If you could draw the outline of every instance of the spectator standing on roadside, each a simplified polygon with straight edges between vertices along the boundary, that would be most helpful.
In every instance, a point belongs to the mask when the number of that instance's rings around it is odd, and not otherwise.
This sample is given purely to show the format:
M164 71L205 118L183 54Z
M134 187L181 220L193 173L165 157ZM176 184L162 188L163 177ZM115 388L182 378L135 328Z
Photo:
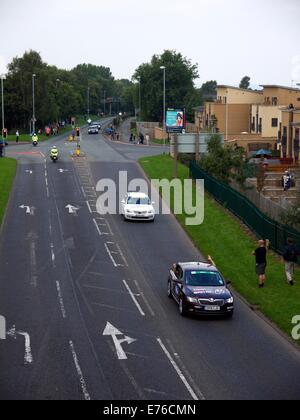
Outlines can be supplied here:
M16 132L16 143L20 142L19 141L19 139L20 135L18 129Z
M128 141L133 142L133 134L131 132L130 139L130 140Z
M264 288L266 280L267 257L267 254L269 246L270 245L269 240L260 240L258 243L259 246L253 253L256 259L256 272L258 276L259 280L259 288Z
M292 177L289 171L286 171L282 178L282 185L283 187L285 192L289 190L292 186Z
M295 265L298 261L299 251L295 245L293 239L289 238L288 237L287 244L283 251L283 257L285 264L285 269L287 280L290 286L294 286L294 279Z

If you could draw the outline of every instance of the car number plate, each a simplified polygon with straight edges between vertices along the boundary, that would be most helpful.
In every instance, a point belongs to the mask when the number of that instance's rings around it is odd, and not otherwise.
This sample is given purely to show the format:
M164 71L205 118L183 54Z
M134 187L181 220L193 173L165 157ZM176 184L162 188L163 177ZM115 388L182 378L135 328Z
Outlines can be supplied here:
M205 309L205 311L211 311L216 312L221 310L222 309L218 306L206 306Z

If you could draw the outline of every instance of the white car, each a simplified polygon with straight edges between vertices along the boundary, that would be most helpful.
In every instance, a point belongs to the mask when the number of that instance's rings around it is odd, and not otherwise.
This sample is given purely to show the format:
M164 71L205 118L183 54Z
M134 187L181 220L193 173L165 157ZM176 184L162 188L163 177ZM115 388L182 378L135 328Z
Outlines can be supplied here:
M151 202L150 198L146 194L142 193L128 193L125 198L121 203L121 211L124 218L126 220L154 221L155 217L155 210L153 206L155 203Z
M98 126L94 125L93 125L89 127L88 132L89 135L95 134L99 134L99 130Z

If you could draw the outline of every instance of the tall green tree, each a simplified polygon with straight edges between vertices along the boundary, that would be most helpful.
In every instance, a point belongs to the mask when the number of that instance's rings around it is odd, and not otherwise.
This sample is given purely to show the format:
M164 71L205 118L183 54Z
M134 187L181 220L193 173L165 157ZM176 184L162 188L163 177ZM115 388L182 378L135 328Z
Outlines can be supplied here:
M162 66L166 67L166 106L171 108L178 107L186 108L187 112L192 114L192 108L199 103L200 97L195 99L195 87L194 83L195 79L199 77L197 64L192 64L191 61L175 51L166 50L162 55L154 55L150 63L145 63L139 66L135 72L132 80L137 81L140 77L141 86L142 108L142 118L151 121L163 121L163 73ZM139 95L135 94L135 107L139 108ZM136 83L136 93L139 88Z

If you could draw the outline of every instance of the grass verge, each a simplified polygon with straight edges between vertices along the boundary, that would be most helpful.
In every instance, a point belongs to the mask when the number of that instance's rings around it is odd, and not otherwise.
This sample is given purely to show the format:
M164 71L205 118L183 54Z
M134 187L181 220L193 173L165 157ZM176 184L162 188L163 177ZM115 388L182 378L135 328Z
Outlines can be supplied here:
M186 214L176 216L179 221L198 248L203 254L212 256L225 278L232 281L232 285L248 302L256 307L290 337L293 329L292 320L296 315L300 315L300 270L296 269L296 285L292 288L286 282L283 264L277 255L270 253L268 259L267 282L265 289L259 290L257 286L258 282L255 270L255 261L251 253L256 247L256 243L252 236L246 232L245 227L212 198L206 194L205 205L205 219L203 224L199 226L185 226ZM140 160L140 164L150 179L173 179L173 161L169 156L163 155ZM189 178L189 169L185 166L178 163L178 178L183 179ZM170 203L172 208L174 203ZM300 341L296 342L300 345Z
M7 158L2 158L0 161L0 226L1 228L3 218L8 200L9 196L16 173L17 162L13 159Z

